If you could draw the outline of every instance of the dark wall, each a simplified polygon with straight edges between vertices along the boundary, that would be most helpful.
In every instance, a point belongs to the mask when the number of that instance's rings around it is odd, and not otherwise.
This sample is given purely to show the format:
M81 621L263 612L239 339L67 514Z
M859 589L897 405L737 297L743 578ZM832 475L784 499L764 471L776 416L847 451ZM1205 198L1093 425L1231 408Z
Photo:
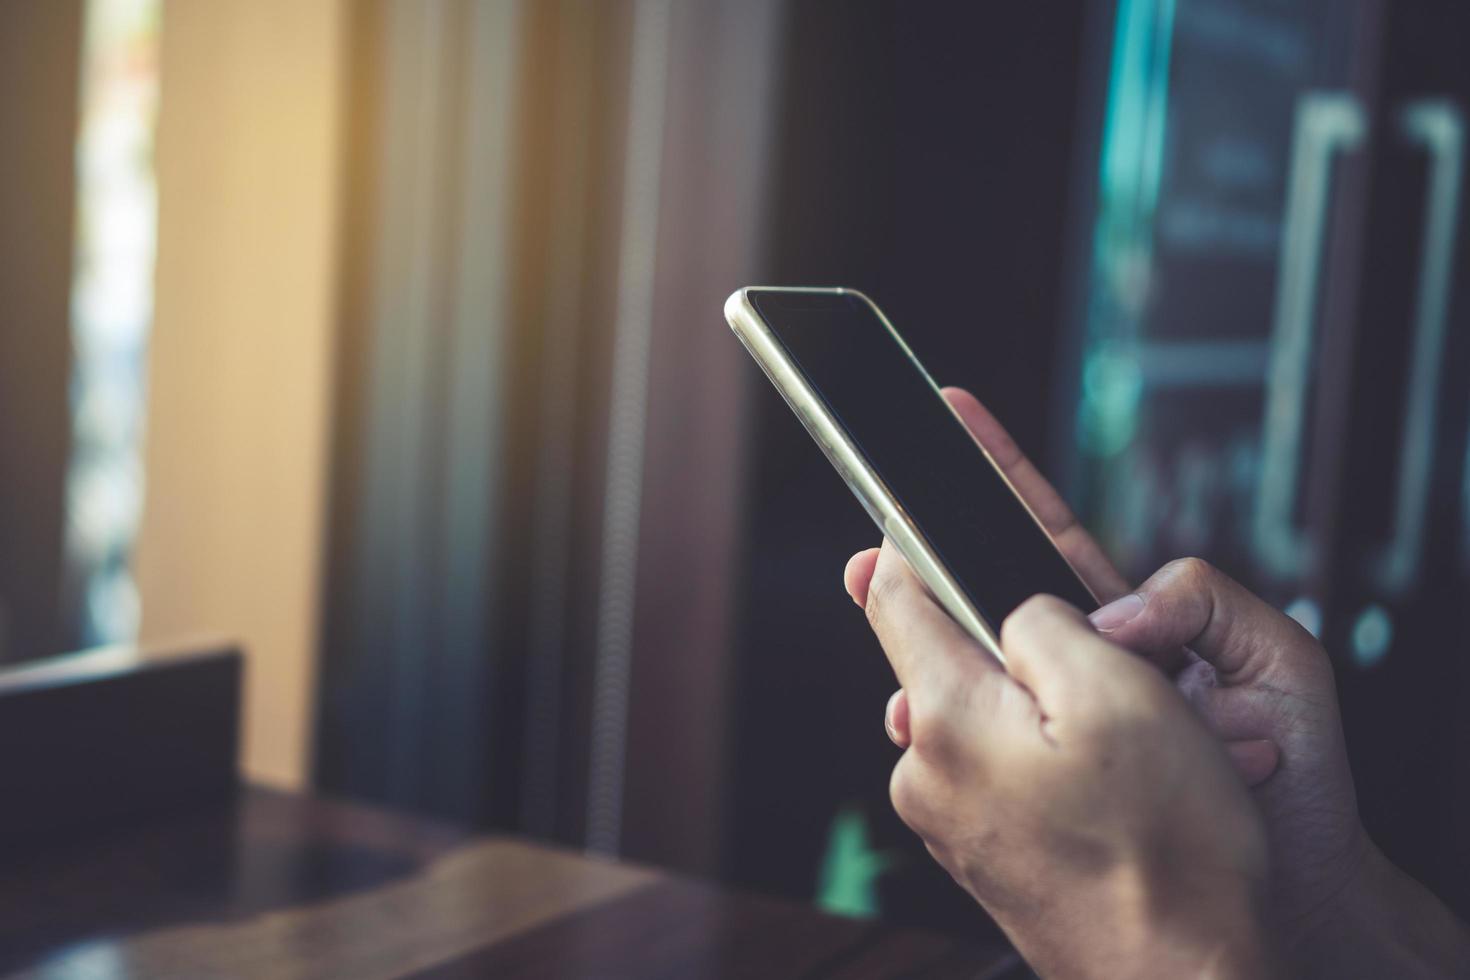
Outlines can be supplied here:
M1045 458L1053 376L1065 304L1068 224L1083 59L1084 3L1038 4L794 3L790 13L768 235L771 283L845 285L863 289L885 310L939 382L968 386L997 411L1025 448ZM879 543L879 534L779 397L752 367L754 423L748 447L744 559L738 577L734 758L727 868L742 883L811 897L835 812L850 805L865 819L874 847L902 856L878 889L886 914L929 923L974 924L977 914L892 813L886 786L896 755L882 728L884 704L896 685L881 650L840 584L844 562L855 550Z
M1470 913L1470 843L1463 831L1470 816L1470 725L1462 702L1470 671L1463 638L1470 623L1464 599L1470 587L1470 477L1466 447L1470 442L1470 408L1466 380L1470 370L1470 215L1463 176L1453 242L1445 341L1438 363L1439 385L1425 444L1433 460L1423 498L1426 539L1412 583L1395 594L1370 575L1392 533L1404 445L1414 436L1404 423L1419 281L1427 259L1423 245L1433 163L1422 147L1399 137L1397 116L1406 106L1434 98L1470 112L1470 63L1464 56L1464 39L1470 35L1470 7L1452 0L1423 0L1413 4L1386 4L1376 55L1378 83L1368 107L1378 128L1368 151L1371 161L1360 275L1348 284L1355 302L1355 348L1342 384L1345 409L1335 420L1345 452L1333 480L1341 515L1335 528L1324 640L1335 659L1345 727L1364 825L1389 857L1440 895L1462 916ZM1359 614L1375 605L1392 615L1391 645L1378 663L1358 663L1352 653Z

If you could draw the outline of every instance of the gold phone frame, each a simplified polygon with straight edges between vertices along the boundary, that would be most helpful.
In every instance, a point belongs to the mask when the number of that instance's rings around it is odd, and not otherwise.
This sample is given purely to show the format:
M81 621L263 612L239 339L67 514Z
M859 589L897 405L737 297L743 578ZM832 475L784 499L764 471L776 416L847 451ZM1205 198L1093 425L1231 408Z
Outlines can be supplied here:
M936 600L956 622L988 652L1004 665L1005 657L999 641L998 624L989 624L968 598L898 500L850 440L749 300L749 291L852 296L868 306L961 426L968 427L882 311L861 291L840 287L821 288L756 286L737 289L727 300L723 310L730 327L778 390L887 539L892 542ZM988 452L971 434L972 440L1036 524L1046 541L1056 546L1049 533Z

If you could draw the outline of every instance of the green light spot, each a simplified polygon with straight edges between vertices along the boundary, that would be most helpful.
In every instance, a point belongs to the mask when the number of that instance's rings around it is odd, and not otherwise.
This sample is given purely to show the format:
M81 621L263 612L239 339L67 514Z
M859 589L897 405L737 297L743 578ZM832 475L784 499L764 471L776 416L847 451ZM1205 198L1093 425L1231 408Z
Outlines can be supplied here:
M850 804L841 808L834 816L817 886L816 904L828 912L856 918L873 918L880 912L875 885L877 879L896 862L894 855L873 850L870 842L866 820L857 805Z
M1078 436L1084 450L1093 456L1106 457L1116 455L1129 445L1136 432L1143 381L1136 356L1118 343L1102 344L1088 356L1083 369L1083 397L1081 403Z
M1388 613L1381 605L1373 604L1364 609L1359 615L1352 628L1351 645L1354 662L1361 668L1371 668L1383 660L1391 647L1393 636L1393 625Z
M1322 620L1321 608L1315 601L1307 597L1299 597L1291 602L1285 609L1286 614L1314 636L1320 638L1321 634Z

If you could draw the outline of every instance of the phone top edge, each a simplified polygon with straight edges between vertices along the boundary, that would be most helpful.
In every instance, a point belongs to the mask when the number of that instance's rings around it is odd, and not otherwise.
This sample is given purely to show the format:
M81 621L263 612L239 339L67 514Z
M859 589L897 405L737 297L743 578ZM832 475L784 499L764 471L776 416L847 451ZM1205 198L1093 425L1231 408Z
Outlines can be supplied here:
M750 287L741 287L732 292L727 298L723 306L723 312L728 326L737 330L737 316L742 307L748 305L747 291Z
M738 288L736 293L745 292L802 292L813 293L856 294L858 291L850 287L836 286L805 286L752 285Z
M731 298L738 294L763 293L780 293L842 295L855 295L867 299L859 291L849 287L837 286L786 286L753 285L738 288Z
M832 418L747 295L759 286L736 290L726 301L725 314L733 331L811 436L883 535L889 538L941 606L991 656L1004 665L997 629L984 619L940 561L900 503ZM836 287L819 290L785 287L785 292L853 293Z

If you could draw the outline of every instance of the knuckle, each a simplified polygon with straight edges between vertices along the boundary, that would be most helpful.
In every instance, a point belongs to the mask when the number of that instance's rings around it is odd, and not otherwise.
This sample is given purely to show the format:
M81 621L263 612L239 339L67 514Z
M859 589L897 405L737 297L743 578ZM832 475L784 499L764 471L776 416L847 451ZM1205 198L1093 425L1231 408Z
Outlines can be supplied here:
M1075 738L1075 742L1087 755L1099 760L1134 754L1143 746L1156 743L1162 718L1171 718L1168 706L1156 699L1149 688L1135 688L1130 685L1125 690L1110 690L1079 703L1067 718L1067 725ZM1183 702L1180 695L1172 695Z
M1209 562L1197 557L1186 557L1170 562L1166 567L1171 573L1171 578L1180 582L1190 588L1205 588L1212 584L1220 574Z
M1064 605L1060 599L1042 594L1030 597L1008 615L1004 620L1001 627L1001 640L1003 646L1017 640L1022 640L1038 627L1056 614L1059 608Z
M1187 702L1201 713L1205 713L1213 701L1220 686L1220 680L1215 666L1204 660L1198 660L1184 667L1175 678L1176 687Z
M890 777L889 790L890 799L896 813L908 823L910 814L915 808L916 796L910 769L905 763L906 755L895 766Z
M888 606L891 602L896 592L901 586L901 579L890 570L881 565L872 577L864 610L870 626L876 630L884 620Z
M907 752L895 766L891 775L889 789L890 799L895 811L905 824L915 831L921 833L924 825L925 799L917 778L914 763Z
M1295 657L1305 670L1311 671L1321 685L1329 689L1335 685L1335 669L1330 655L1320 641L1303 627L1291 621L1299 632L1300 642L1295 645Z
M935 713L931 711L915 712L911 701L909 719L910 748L915 755L927 759L934 760L946 758L950 753L954 744L954 738L949 726Z

